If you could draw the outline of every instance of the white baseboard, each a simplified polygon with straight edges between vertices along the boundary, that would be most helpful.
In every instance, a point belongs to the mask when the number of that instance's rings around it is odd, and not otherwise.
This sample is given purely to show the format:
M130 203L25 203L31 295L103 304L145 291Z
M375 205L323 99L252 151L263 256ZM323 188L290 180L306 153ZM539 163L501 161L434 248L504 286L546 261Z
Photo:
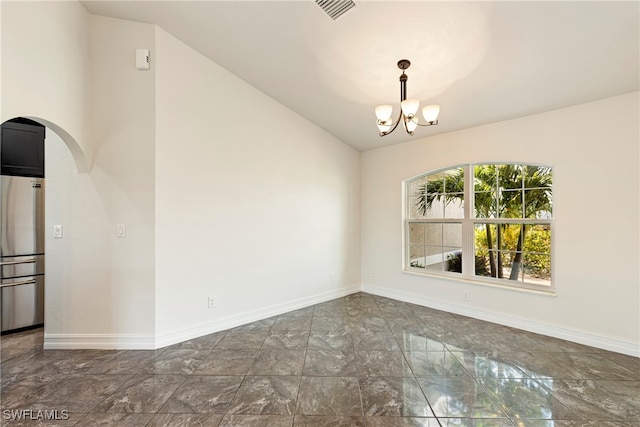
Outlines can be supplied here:
M138 335L116 334L55 334L45 333L44 338L44 349L94 349L135 350L145 350L154 349L155 339L154 335Z
M355 293L361 291L358 285L334 290L298 299L257 310L181 329L170 331L156 335L98 334L55 334L45 333L44 342L44 349L114 349L118 350L133 349L155 349L175 344L184 341L246 324L284 313Z
M481 310L415 295L363 284L362 291L367 293L390 298L452 313L471 317L515 328L577 343L636 357L640 357L640 344L563 327L509 315Z

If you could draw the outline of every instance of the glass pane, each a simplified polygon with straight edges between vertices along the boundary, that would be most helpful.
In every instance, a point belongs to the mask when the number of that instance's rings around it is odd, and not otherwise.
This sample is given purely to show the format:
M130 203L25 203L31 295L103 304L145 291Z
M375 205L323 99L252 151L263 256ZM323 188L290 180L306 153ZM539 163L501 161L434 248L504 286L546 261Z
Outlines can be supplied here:
M521 224L498 224L494 226L500 232L498 240L496 244L498 248L502 250L517 251L518 249L518 242L522 246L522 241L519 242L522 231L522 227Z
M495 192L476 192L474 195L474 218L496 218L496 207L497 201Z
M408 203L409 205L409 219L420 219L425 218L425 215L424 215L420 205L420 199L419 199L415 197L409 197Z
M445 246L462 247L462 224L458 223L447 223L442 225L443 245Z
M424 246L410 245L409 248L409 266L419 268L425 268L425 263Z
M464 193L464 168L458 168L450 169L444 172L445 177L444 184L444 193Z
M537 254L525 253L523 269L524 273L524 281L528 283L540 284L547 285L551 285L551 258L549 254Z
M435 262L441 262L443 258L443 247L441 246L437 246L427 245L426 248L426 256L430 258L437 255ZM429 259L427 262L428 263L432 261Z
M444 213L445 205L444 196L439 193L429 193L427 200L428 206L427 204L426 218L439 219L444 218Z
M524 181L524 188L537 188L542 187L551 188L553 179L552 178L552 168L545 166L527 165L523 165Z
M475 232L474 243L476 250L480 249L486 251L490 248L496 250L496 224L475 224Z
M426 223L425 226L425 243L438 246L442 246L442 223Z
M523 218L523 211L522 190L518 189L519 190L502 190L500 193L500 216L503 218Z
M462 273L462 252L461 248L449 248L447 255L447 261L444 266L444 270L452 272Z
M409 195L414 197L418 196L419 192L423 191L424 189L423 188L426 182L426 178L425 177L421 177L410 182L409 185Z
M444 218L464 218L464 193L448 193L444 209Z
M528 253L543 254L550 254L551 250L551 233L550 226L546 225L531 225L526 228L524 244L524 251Z
M552 204L552 193L550 188L539 188L535 189L531 189L525 190L525 213L524 211L525 218L535 218L542 219L551 218Z
M425 228L423 223L409 223L409 244L425 244L424 233Z
M444 259L444 255L441 247L427 246L426 268L429 270L442 271Z
M486 192L488 191L495 192L497 188L496 175L496 165L474 165L474 192Z
M521 189L523 185L522 169L520 165L510 165L501 165L497 166L498 170L499 183L499 187L505 189Z
M492 277L490 262L489 253L485 251L476 250L475 255L475 259L474 274L477 276L485 276Z

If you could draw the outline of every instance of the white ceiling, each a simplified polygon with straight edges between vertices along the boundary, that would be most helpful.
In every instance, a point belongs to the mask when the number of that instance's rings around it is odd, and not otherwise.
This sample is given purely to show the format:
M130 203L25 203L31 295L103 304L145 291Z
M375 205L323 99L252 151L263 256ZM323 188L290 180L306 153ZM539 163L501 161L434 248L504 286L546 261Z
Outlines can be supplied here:
M334 23L312 0L288 1L83 1L90 13L156 24L236 75L357 149L365 150L492 122L528 115L638 90L640 57L639 2L547 1L518 2L380 1L359 0L356 7ZM405 58L413 62L408 71L408 96L441 105L440 125L418 129L412 138L401 129L383 138L378 137L373 110L376 104L386 103L394 105L394 116L399 107L399 89L397 61Z

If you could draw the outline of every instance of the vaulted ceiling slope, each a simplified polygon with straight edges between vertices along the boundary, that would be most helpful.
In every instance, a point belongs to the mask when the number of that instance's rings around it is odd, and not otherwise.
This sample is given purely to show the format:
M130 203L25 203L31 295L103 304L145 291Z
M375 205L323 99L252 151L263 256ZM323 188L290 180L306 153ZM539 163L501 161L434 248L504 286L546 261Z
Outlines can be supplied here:
M587 1L448 2L444 1L357 1L356 6L336 21L331 20L313 0L294 1L84 1L86 9L95 14L156 24L242 79L359 150L365 150L483 124L537 113L638 90L640 57L639 2ZM373 108L380 103L394 104L394 116L399 108L399 89L397 61L406 58L412 62L408 75L408 96L441 105L440 125L418 129L413 137L399 130L383 138L378 137Z

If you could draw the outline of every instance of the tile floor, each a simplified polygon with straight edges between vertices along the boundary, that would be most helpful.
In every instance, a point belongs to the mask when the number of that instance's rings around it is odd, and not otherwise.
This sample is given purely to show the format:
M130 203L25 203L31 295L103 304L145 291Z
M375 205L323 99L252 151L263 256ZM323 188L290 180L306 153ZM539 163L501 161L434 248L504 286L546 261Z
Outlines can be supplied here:
M567 342L381 297L359 293L154 351L42 350L43 331L38 329L1 338L1 425L120 426L354 426L384 427L407 426L640 426L640 359ZM31 418L54 416L68 419L49 422L9 420L19 413Z

